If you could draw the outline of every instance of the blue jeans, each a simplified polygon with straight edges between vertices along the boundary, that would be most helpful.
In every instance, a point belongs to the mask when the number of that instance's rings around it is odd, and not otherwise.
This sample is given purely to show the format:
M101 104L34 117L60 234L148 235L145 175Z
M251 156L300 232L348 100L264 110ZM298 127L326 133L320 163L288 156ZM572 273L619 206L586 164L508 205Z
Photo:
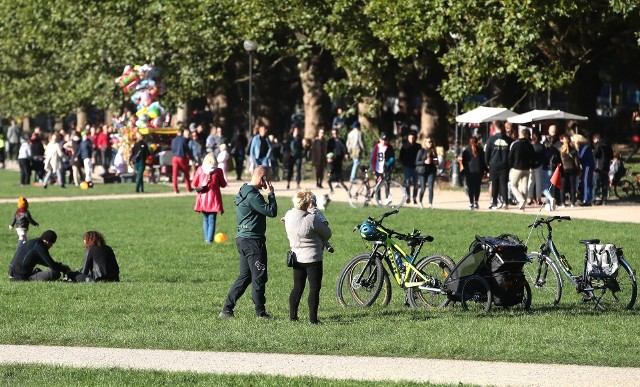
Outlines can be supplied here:
M433 200L434 192L434 185L436 176L435 172L424 175L425 174L419 175L420 189L419 198L419 202L422 203L425 191L425 182L428 186L429 190L429 204L432 204Z
M358 158L354 158L353 160L352 158L353 163L350 176L350 180L352 181L356 179L357 172L360 162Z
M593 167L588 166L583 169L582 179L583 189L583 203L591 203L593 200Z
M405 189L407 193L407 199L410 199L411 197L410 187L413 186L413 197L415 201L417 195L418 181L418 177L416 172L415 167L403 167L404 183Z
M217 215L217 213L213 212L202 212L203 216L203 227L205 242L212 243L215 233L215 226Z

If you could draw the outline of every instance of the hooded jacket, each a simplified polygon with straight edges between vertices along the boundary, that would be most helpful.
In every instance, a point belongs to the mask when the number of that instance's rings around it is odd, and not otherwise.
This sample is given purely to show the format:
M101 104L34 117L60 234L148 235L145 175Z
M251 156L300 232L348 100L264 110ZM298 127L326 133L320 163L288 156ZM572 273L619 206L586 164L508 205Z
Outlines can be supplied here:
M273 218L277 216L277 205L274 193L270 192L268 195L268 202L266 202L256 186L249 184L244 184L240 189L233 202L237 207L236 211L237 219L237 238L254 239L264 240L266 229L266 216Z
M509 170L509 150L512 140L503 133L497 133L488 139L485 149L485 160L490 170L499 171Z

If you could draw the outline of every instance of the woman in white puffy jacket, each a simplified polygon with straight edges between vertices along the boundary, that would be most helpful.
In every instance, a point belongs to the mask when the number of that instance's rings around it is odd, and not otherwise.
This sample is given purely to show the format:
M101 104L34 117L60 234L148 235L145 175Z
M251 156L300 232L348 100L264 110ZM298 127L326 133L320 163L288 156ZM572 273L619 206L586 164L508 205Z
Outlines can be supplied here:
M46 173L43 184L43 188L47 188L50 179L53 173L56 173L58 184L61 188L65 188L65 175L63 169L63 159L64 152L56 134L52 134L49 142L46 147L44 165Z
M323 274L323 262L324 242L332 236L332 230L319 218L308 211L312 199L312 193L308 190L298 190L293 197L294 208L288 211L284 217L285 227L291 250L295 253L297 258L293 268L293 275L294 285L289 297L290 319L294 321L298 320L298 307L308 278L309 284L308 304L309 308L309 323L314 324L319 324L318 316L319 298Z

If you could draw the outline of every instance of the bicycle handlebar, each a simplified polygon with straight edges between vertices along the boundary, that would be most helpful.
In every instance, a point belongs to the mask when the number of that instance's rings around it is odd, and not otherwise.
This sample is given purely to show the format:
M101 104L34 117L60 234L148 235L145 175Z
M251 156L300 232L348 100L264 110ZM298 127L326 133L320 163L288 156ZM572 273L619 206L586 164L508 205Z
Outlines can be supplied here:
M566 220L570 221L572 217L568 216L554 216L550 218L540 218L538 219L528 226L529 227L537 228L538 226L542 224L546 224L548 225L552 222L557 220L559 222Z
M400 213L399 212L398 208L389 212L383 214L377 219L371 218L373 217L368 217L367 220L373 222L378 226L382 228L391 237L395 236L399 240L407 241L411 239L417 239L422 241L431 242L434 240L434 236L421 236L419 230L414 230L413 232L406 234L399 233L395 231L383 226L382 222L386 217ZM358 230L361 225L357 225L353 230L354 231Z

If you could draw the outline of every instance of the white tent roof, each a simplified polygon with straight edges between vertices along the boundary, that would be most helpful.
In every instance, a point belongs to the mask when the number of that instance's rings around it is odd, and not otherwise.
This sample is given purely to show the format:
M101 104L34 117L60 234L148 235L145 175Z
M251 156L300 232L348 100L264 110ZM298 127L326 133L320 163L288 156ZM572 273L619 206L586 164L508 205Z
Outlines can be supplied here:
M474 109L456 117L456 122L463 123L475 123L490 122L495 120L499 121L503 121L510 117L518 115L517 114L505 108L501 108L487 107L481 106L475 109Z
M524 124L533 122L537 121L550 120L578 120L583 121L588 120L588 117L581 116L565 112L558 110L533 110L526 113L519 115L513 116L507 119L509 122L519 124Z

